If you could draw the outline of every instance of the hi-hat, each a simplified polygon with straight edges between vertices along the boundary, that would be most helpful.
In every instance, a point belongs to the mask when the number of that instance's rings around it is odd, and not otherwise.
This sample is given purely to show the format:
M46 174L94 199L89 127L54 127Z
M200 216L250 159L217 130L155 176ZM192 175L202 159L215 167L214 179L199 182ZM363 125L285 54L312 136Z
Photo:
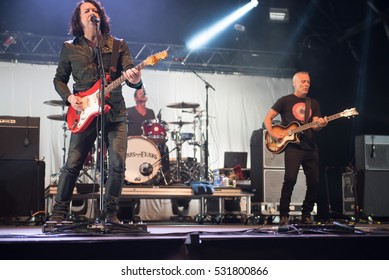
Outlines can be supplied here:
M65 121L66 119L66 115L50 115L46 117L48 118L48 119L60 121Z
M179 125L180 126L188 124L193 124L193 122L189 122L179 121L172 121L174 122L169 122L169 124Z
M196 108L200 106L198 103L181 102L177 103L174 103L167 105L167 107L172 108L182 109L189 108Z
M63 106L65 105L64 101L60 100L48 100L50 101L45 101L44 104L54 106Z

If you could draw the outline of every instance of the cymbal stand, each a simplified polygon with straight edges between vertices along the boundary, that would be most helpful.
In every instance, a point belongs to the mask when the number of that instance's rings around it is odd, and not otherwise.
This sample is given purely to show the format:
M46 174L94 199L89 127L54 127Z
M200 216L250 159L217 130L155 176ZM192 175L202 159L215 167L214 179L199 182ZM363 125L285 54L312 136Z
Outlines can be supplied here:
M66 121L62 124L63 134L63 145L62 149L63 153L62 166L66 165L65 164L66 156L66 142L67 134L66 136L67 125ZM61 168L56 174L52 175L51 179L52 183L57 183L58 178L61 172ZM64 115L64 104L62 107L62 115Z
M209 101L208 103L209 97L208 99L209 92L209 88L210 88L215 91L216 91L214 87L210 84L194 70L192 68L191 70L199 79L203 81L205 85L206 97L206 110L205 108L206 114L206 123L205 132L204 151L204 156L205 170L207 171L205 174L205 180L209 180L208 167L208 162L209 152L208 148L209 142L208 132L209 124L209 120L208 116L209 114L208 105ZM185 65L184 61L182 61L181 64Z
M181 182L181 164L182 158L181 149L182 151L181 130L182 126L180 124L177 135L177 139L175 140L176 148L176 162L177 174L176 172L177 177L175 179L176 182Z

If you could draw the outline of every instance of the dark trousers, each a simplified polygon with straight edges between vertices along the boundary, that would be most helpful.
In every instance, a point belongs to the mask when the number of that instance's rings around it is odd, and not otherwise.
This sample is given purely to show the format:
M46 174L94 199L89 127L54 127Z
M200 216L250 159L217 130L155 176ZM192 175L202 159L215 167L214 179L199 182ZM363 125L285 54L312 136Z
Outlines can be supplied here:
M319 165L318 150L303 150L290 144L287 148L284 155L285 161L285 173L284 180L281 192L280 205L280 216L289 216L290 208L289 210L292 195L299 171L300 166L302 166L306 177L306 185L307 187L304 201L302 207L302 216L309 216L317 199L317 195L319 186Z
M105 129L105 142L108 152L108 176L105 184L104 207L107 212L117 213L119 208L118 199L121 193L124 180L125 168L125 162L127 147L127 124L124 122L107 122ZM67 160L61 171L57 188L57 194L55 198L56 203L53 210L57 212L67 212L71 200L74 187L88 153L91 149L96 139L98 129L96 129L97 123L95 119L84 132L71 135Z

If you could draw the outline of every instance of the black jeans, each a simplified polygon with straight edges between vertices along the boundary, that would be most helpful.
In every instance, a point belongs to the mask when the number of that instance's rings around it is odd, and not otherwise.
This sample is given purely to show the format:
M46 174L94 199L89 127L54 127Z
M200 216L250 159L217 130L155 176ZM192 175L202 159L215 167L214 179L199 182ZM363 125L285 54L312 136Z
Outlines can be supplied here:
M108 154L108 176L105 184L104 205L105 212L117 213L119 209L119 199L124 181L125 169L125 163L127 148L127 125L125 121L122 122L107 122L105 128L105 142ZM67 212L75 185L86 158L96 140L98 128L100 127L95 119L84 132L71 135L67 160L61 171L57 188L57 194L55 198L54 212Z
M280 216L289 216L290 208L289 210L292 195L299 171L300 166L302 166L306 177L306 185L307 187L304 201L302 207L302 216L309 216L317 199L318 190L320 182L319 173L319 159L317 150L303 150L290 144L285 151L285 171L284 180L281 192L280 205Z

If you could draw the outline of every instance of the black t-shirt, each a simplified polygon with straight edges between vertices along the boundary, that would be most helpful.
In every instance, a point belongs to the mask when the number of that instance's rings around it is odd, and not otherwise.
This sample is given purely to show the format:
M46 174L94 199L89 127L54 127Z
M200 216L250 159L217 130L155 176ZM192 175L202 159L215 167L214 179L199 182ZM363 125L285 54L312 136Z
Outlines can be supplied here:
M304 124L305 112L305 106L306 98L300 98L293 94L289 94L280 98L276 102L271 108L281 115L281 121L283 126L288 126L292 122L297 122L301 125ZM306 149L316 149L316 143L314 135L312 129L306 129L300 137L300 147ZM321 117L321 112L319 104L317 101L311 98L311 110L310 110L308 122L312 122L312 116Z
M135 107L131 107L126 109L127 113L128 129L128 136L138 136L143 135L142 124L147 120L155 119L155 114L153 110L151 109L146 108L146 112L145 116L143 116L137 111Z

